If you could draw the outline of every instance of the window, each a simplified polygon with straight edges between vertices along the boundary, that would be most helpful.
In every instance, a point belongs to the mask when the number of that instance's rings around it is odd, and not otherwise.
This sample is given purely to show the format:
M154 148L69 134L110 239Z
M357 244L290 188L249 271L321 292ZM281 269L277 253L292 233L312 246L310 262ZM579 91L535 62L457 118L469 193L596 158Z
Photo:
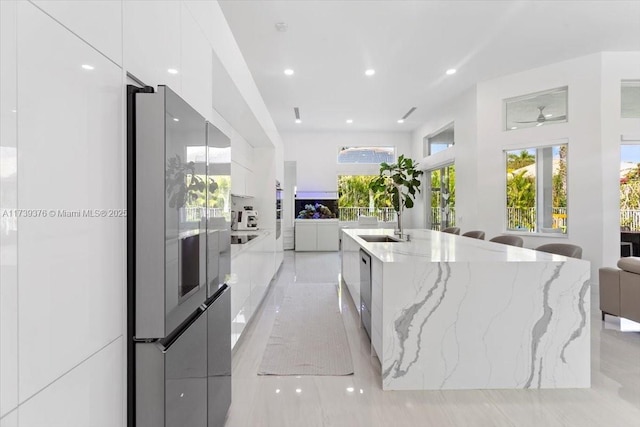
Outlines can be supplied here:
M621 149L620 174L620 223L621 229L632 231L640 231L640 145L622 144Z
M426 212L428 216L427 221L428 227L433 230L441 230L455 225L455 166L451 164L438 169L430 171L427 175L430 183L428 200L430 200L430 205Z
M339 151L337 161L340 164L379 164L383 162L392 163L395 161L395 147L381 146L379 147L342 147Z
M423 141L424 146L423 149L424 156L429 156L444 150L454 145L454 125L455 124L451 123L441 130L435 133L424 138Z
M623 80L621 84L621 118L640 118L640 80Z
M505 120L505 130L510 131L519 129L567 122L568 118L567 107L568 87L562 87L541 92L533 93L504 100Z
M535 233L567 233L567 162L568 144L560 144L559 145L545 146L505 151L506 173L506 228L510 231L519 231Z
M338 199L339 217L341 221L358 221L359 216L376 216L381 222L396 221L396 214L393 208L391 199L388 195L382 194L374 195L369 189L369 185L378 175L340 175L338 178Z

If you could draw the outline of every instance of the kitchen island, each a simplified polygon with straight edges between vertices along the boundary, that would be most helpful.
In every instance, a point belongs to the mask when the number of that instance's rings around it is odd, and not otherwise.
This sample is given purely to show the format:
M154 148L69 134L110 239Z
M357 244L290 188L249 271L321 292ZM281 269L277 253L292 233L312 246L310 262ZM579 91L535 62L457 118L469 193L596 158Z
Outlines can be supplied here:
M375 229L342 230L342 275L356 306L360 309L360 280L361 248L371 257L371 274L370 289L370 302L372 347L381 362L382 386L384 390L414 390L524 388L581 388L590 386L590 264L586 261L429 230L409 230L411 242L366 242L362 236L391 235L393 230Z

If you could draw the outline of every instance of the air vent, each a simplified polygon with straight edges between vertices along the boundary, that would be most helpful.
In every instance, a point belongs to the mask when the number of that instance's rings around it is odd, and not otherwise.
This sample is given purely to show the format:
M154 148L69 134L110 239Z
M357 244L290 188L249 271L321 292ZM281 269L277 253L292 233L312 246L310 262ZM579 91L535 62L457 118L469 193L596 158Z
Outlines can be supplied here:
M418 107L412 107L402 118L403 120L407 119L407 117L411 115L416 109Z

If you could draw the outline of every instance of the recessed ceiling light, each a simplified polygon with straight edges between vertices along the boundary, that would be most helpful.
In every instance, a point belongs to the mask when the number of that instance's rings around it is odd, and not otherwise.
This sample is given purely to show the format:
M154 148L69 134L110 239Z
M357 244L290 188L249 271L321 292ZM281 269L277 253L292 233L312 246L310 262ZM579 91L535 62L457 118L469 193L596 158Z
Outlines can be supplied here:
M175 118L174 116L173 121L178 122L179 122L179 118Z
M171 68L167 70L168 73L173 74L177 74L178 72L178 70L176 69Z
M17 111L18 110L14 109L13 108L12 113L17 113Z
M94 67L90 65L86 64L83 64L82 67L83 69L88 70L94 70Z
M399 119L398 118L397 123L401 124L404 123L404 119Z
M375 74L375 70L373 69L368 69L365 71L365 75L368 76L373 76Z
M296 119L295 122L296 124L300 124L301 123L301 119Z
M514 126L509 129L514 130L518 129L518 127L516 126Z
M353 123L353 120L352 119L348 119L347 118L346 123L349 124Z
M451 68L453 69L449 69L446 71L446 75L452 75L456 73L457 71L458 70Z
M295 391L297 392L295 393L300 393L303 391L299 388L298 387Z
M284 72L284 74L288 76L292 76L294 74L294 70L292 69L285 69Z

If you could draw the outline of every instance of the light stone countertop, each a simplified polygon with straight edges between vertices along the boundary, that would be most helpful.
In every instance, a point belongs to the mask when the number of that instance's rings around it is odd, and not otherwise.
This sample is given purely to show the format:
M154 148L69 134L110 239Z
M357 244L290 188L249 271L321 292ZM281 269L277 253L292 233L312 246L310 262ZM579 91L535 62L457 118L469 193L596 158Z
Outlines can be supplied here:
M406 230L411 236L411 242L385 243L369 243L358 236L365 235L393 235L392 229L343 229L342 250L342 276L356 307L369 307L371 343L381 362L381 377L383 390L427 390L564 388L584 388L590 386L590 262L507 245L429 230ZM372 255L370 267L360 255L360 248ZM370 282L361 280L361 269L370 269Z
M393 236L393 229L343 229L344 233L350 236L371 255L383 262L525 262L570 261L588 263L585 261L513 246L425 229L410 229L405 231L411 236L411 241L394 243L376 243L368 242L357 236L362 235L386 235Z
M258 229L260 230L245 230L231 231L230 236L236 236L257 235L260 237L257 237L244 244L231 244L231 257L232 259L236 257L240 254L246 251L250 248L254 246L258 242L259 242L272 233L271 230Z

